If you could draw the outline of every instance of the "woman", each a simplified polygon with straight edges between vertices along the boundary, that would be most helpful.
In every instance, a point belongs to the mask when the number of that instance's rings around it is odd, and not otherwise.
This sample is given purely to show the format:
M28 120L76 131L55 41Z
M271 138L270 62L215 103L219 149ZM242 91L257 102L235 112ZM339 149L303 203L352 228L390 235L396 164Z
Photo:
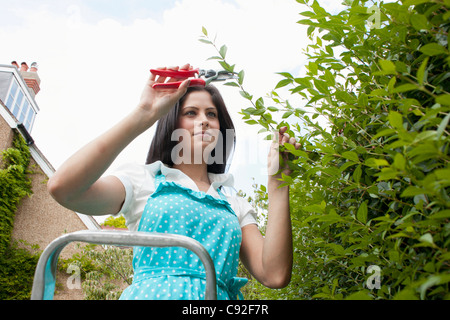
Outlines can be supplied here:
M178 89L153 89L153 84L180 80L151 75L143 92L139 104L129 115L108 131L84 147L67 160L48 182L48 190L57 201L67 208L90 215L124 214L129 230L176 233L194 237L203 244L214 260L217 274L218 299L230 299L243 298L238 289L246 282L236 276L239 256L250 273L265 286L272 288L281 288L289 284L292 267L292 241L289 208L289 187L280 187L279 177L273 174L268 177L269 210L265 238L257 228L254 212L242 198L225 196L221 190L221 186L232 186L232 177L224 173L230 148L234 143L234 135L228 134L234 128L219 93L214 88L188 89L189 80L185 79ZM133 263L135 271L133 284L123 292L121 299L202 299L205 286L204 275L201 264L193 254L181 248L135 248ZM102 176L121 151L139 135L158 122L157 133L151 146L145 166L127 166L112 175ZM290 143L299 146L294 139L287 136L283 127L278 140L273 143L268 159L269 167L279 161L278 144ZM172 142L174 128L180 132L178 144ZM185 65L179 70L189 70L191 65Z

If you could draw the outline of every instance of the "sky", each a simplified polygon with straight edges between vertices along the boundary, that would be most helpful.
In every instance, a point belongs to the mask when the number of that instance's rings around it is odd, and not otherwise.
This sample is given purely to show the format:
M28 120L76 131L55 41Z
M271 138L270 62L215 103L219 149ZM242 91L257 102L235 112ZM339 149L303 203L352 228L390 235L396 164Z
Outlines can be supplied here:
M110 128L135 108L151 68L189 63L198 68L220 68L216 61L206 60L216 54L213 48L198 41L204 26L220 45L224 44L228 47L227 60L246 72L245 89L256 97L266 96L282 78L277 72L287 71L297 75L303 71L306 58L302 51L307 45L306 28L296 23L301 17L298 13L307 10L294 0L55 0L0 0L0 64L8 64L12 61L32 63L37 61L39 68L38 73L41 79L41 92L35 97L40 109L31 133L37 146L56 169L77 150ZM237 145L230 171L235 177L235 188L251 194L253 181L263 185L267 182L266 163L268 144L258 132L262 128L245 124L239 111L252 105L241 97L236 89L217 84L223 96L236 127ZM139 137L120 154L107 173L126 163L144 163L154 130L154 126ZM338 0L321 0L321 4L330 12L343 9Z

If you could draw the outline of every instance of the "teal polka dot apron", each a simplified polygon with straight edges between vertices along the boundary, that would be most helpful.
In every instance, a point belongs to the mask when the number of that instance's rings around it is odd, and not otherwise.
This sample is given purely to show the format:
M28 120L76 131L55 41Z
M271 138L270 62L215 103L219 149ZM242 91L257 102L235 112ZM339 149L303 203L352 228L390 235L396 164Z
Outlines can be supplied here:
M186 188L176 183L166 181L165 176L160 173L155 177L155 191L149 198L145 207L139 224L138 231L178 234L193 238L200 242L206 249L214 262L217 282L217 299L221 300L238 299L244 299L239 289L246 284L247 279L236 277L238 268L240 246L242 235L238 219L222 192L218 189L220 200L205 193ZM192 251L179 247L134 247L133 265L134 271L133 283L125 289L120 298L122 300L203 300L206 286L206 277L204 268L200 259Z

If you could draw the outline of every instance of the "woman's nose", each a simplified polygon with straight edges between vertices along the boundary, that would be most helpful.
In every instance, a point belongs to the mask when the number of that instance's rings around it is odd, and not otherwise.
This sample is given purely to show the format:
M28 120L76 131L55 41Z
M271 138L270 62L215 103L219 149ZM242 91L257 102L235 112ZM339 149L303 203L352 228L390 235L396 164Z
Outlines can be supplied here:
M198 124L199 126L204 127L209 127L209 123L208 119L206 115L199 115L198 120L197 118Z

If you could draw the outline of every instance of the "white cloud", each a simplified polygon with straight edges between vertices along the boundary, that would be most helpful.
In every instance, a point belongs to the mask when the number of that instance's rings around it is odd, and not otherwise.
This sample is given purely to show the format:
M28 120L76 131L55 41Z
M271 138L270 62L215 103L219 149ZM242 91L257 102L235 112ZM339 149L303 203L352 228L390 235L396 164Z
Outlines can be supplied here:
M160 19L136 19L131 23L125 24L114 18L106 18L93 22L84 7L68 3L63 14L51 12L51 6L44 6L35 10L25 10L21 13L24 24L18 27L0 29L0 38L7 44L0 53L0 63L8 63L12 60L38 62L42 89L36 99L41 109L32 133L38 146L55 167L59 167L63 161L79 148L112 126L136 106L150 68L189 62L195 66L209 68L219 67L214 61L204 61L215 53L212 48L197 41L204 25L213 37L216 33L218 44L227 44L229 61L246 70L246 88L256 96L265 96L281 78L275 72L299 69L304 59L301 50L305 43L305 28L296 23L303 8L293 0L237 0L233 2L217 0L182 0L166 11ZM236 150L246 149L259 128L244 125L238 110L250 106L240 96L237 90L219 85L237 127L238 140L243 144ZM126 162L144 162L150 141L152 129L130 145L112 166ZM251 183L247 173L254 164L245 164L245 156L237 152L235 159L239 165L232 167L237 176L248 178L238 188L250 189ZM258 182L264 183L266 179L260 176ZM265 158L258 164L264 167Z

